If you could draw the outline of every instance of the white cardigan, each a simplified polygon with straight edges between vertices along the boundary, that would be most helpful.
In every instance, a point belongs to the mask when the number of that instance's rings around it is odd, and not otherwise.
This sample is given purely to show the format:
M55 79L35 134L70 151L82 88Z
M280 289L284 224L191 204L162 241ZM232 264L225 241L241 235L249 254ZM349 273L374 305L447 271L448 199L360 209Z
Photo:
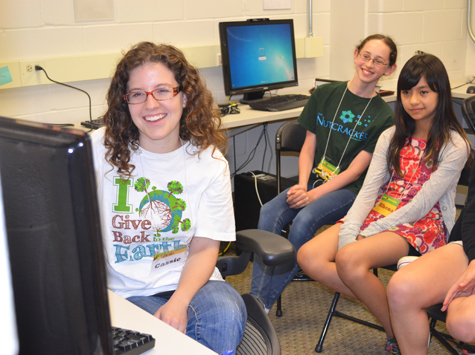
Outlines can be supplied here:
M359 234L368 237L380 233L400 224L416 222L427 214L438 201L439 203L444 221L449 233L453 228L456 213L455 202L456 187L462 170L468 158L469 150L465 141L457 132L451 130L451 138L440 151L437 170L431 174L430 178L423 186L411 202L389 215L371 223L361 234L360 229L367 216L372 209L377 198L382 191L382 186L391 179L387 166L387 153L390 141L395 131L394 126L383 132L378 140L364 183L346 217L339 234L339 249L348 244L355 241Z

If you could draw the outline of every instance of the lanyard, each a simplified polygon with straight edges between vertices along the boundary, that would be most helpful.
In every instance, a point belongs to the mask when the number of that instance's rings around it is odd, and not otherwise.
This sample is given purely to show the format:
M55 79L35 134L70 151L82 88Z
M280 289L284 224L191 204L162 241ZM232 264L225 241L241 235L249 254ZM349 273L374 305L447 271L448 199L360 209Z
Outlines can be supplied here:
M370 104L372 100L373 96L372 96L363 111L355 125L351 133L344 150L338 163L336 169L340 169L340 165L348 147L349 143L355 132L356 128L361 120L365 112ZM345 90L341 98L337 108L334 115L327 140L324 152L322 159L323 161L326 157L326 154L330 139L332 131L332 128L341 105L346 93L348 89L348 86L346 86ZM315 173L315 168L314 171Z

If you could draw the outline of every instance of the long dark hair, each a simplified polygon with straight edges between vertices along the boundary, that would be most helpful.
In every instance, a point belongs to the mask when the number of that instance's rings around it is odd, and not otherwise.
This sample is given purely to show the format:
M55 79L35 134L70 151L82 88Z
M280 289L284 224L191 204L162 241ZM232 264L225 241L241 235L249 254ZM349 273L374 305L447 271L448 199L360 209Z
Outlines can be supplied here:
M416 127L416 122L404 109L401 98L401 92L405 90L409 90L418 84L421 78L424 77L428 84L431 90L438 93L438 100L432 125L430 129L426 147L424 154L424 161L432 160L434 162L433 166L433 170L436 168L440 151L451 139L451 130L455 131L460 134L466 142L468 151L470 152L470 143L463 129L454 112L453 108L451 90L448 75L444 66L440 59L431 54L424 53L413 56L404 66L400 74L397 85L397 99L395 107L395 133L390 142L387 159L388 168L393 167L398 175L402 177L402 172L399 164L400 152L404 146L407 139L411 140Z
M186 103L180 122L179 137L185 141L189 141L198 148L200 152L212 145L216 149L224 149L227 140L219 129L221 122L219 110L213 106L213 99L211 94L200 77L197 70L188 62L181 51L172 46L163 44L159 45L149 42L141 42L132 47L119 62L112 78L107 97L108 108L104 116L104 123L106 127L105 137L106 159L114 166L118 168L119 175L124 178L130 178L135 166L130 163L131 150L137 150L139 146L139 132L130 115L128 105L123 98L127 91L127 86L131 71L147 63L162 63L172 72L186 99Z

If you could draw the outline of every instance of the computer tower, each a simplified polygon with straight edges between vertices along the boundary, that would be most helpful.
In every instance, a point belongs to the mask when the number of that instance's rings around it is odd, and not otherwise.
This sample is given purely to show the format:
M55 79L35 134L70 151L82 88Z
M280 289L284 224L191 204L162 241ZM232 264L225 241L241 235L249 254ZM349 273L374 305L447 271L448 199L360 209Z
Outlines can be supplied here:
M259 213L261 207L256 190L256 179L257 181L257 188L262 204L264 204L274 198L277 194L277 182L276 175L271 174L260 171L253 171L240 174L234 177L234 209L236 226L236 230L253 229L257 228L259 217ZM294 178L281 178L282 191L289 187L298 183L298 177Z

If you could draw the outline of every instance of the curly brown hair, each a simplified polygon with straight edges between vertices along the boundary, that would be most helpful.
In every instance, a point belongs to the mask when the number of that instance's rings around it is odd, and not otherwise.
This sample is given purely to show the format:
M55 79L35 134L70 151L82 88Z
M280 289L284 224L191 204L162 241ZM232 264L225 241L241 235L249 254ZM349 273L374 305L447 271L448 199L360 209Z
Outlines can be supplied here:
M131 150L136 151L139 146L139 137L140 133L133 121L129 112L128 105L124 100L131 71L147 63L162 63L172 72L186 98L186 103L180 122L179 136L183 141L187 141L199 148L197 154L211 146L220 150L225 148L226 140L224 135L219 129L221 125L220 112L213 104L213 99L211 93L206 87L195 68L188 62L181 51L170 45L142 42L133 46L120 61L112 78L107 95L108 108L103 118L104 124L106 128L105 132L104 143L107 150L105 159L118 169L118 173L122 178L129 179L135 167L130 161Z

